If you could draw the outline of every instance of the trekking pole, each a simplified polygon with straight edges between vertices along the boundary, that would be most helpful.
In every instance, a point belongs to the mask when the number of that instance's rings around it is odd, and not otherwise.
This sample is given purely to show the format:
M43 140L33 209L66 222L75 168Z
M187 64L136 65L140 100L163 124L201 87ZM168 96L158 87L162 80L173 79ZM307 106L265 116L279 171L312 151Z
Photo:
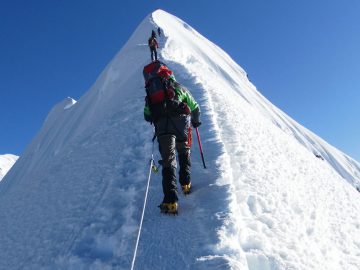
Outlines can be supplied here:
M140 238L142 227L145 212L147 201L147 199L149 188L151 176L152 171L153 172L157 172L158 169L157 168L155 164L153 156L154 148L154 142L156 137L155 134L152 140L153 145L152 146L152 151L150 163L150 167L149 171L147 184L144 201L142 212L142 214L139 227L136 243L134 252L131 266L131 270L135 269L134 268L136 256L137 254L138 246Z
M194 129L196 130L197 137L199 145L201 156L204 168L205 170L206 168L204 157L202 146L202 145L199 132L198 129L199 128Z

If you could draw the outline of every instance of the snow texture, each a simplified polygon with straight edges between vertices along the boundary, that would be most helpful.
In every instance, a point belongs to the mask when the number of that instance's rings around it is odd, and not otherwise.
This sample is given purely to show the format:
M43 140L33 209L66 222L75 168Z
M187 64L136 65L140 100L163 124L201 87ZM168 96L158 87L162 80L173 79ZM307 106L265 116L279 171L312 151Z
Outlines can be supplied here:
M248 79L246 73L223 51L181 20L159 9L146 17L120 51L101 74L90 90L76 102L68 97L52 109L40 130L17 163L0 184L0 269L93 269L130 269L141 215L152 149L152 127L143 120L144 88L142 69L150 60L150 52L145 43L152 30L160 26L165 34L160 37L160 58L173 70L178 81L189 88L201 106L203 124L200 128L207 167L203 170L198 147L195 140L192 153L193 169L192 177L193 191L189 196L180 196L178 216L161 215L157 206L162 200L161 173L152 174L148 199L136 262L135 269L208 269L290 270L327 269L360 270L360 195L355 188L360 182L360 164L327 143L292 119L262 96ZM155 150L155 161L160 157Z
M0 182L3 178L11 168L14 164L18 158L18 156L10 154L6 154L4 155L0 155Z

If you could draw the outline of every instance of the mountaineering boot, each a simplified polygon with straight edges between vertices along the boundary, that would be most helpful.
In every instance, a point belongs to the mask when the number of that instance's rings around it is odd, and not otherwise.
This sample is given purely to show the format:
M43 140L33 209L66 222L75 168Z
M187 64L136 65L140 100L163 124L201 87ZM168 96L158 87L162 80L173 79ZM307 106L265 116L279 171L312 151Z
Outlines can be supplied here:
M182 185L182 190L185 195L186 195L190 194L191 185L191 181L190 183L186 185Z
M177 202L173 202L175 203L161 203L159 206L159 207L161 211L161 213L170 214L178 214L178 206Z

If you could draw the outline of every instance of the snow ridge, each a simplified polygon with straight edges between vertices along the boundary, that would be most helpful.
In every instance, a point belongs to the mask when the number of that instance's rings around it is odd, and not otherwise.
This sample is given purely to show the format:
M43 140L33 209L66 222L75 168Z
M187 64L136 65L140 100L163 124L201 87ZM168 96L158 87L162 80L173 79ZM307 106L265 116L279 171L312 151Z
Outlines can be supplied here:
M4 155L0 155L0 181L1 181L14 164L18 158L18 156L10 154L6 154Z
M359 164L298 124L264 98L247 78L246 73L224 52L183 21L159 9L146 17L120 51L101 74L90 90L76 102L68 98L56 105L49 114L41 129L14 167L0 184L0 242L8 249L0 254L0 269L130 269L141 213L152 148L152 127L143 121L144 89L142 69L150 60L150 54L145 41L152 30L160 26L164 34L160 39L160 57L173 70L178 81L188 87L201 106L203 124L200 128L208 169L203 170L198 147L195 141L192 151L192 171L193 192L188 196L180 196L178 217L160 215L157 205L162 201L161 173L152 175L147 206L135 269L247 269L251 270L284 269L357 269L360 264L360 221L360 196L353 186L359 183ZM316 158L314 154L321 154L324 160ZM160 157L155 150L155 161Z

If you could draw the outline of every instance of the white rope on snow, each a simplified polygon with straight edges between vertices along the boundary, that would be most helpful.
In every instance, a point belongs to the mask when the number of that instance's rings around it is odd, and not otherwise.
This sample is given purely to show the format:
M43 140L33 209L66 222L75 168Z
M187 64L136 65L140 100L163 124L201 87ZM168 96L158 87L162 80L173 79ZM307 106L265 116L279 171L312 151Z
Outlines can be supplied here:
M154 136L152 150L152 154L151 158L150 167L147 184L145 195L144 203L141 218L138 233L136 243L133 257L131 266L131 270L134 270L134 267L139 243L142 227L144 217L147 201L149 187L151 178L151 174L154 163L153 155L154 147L154 142L155 138Z

